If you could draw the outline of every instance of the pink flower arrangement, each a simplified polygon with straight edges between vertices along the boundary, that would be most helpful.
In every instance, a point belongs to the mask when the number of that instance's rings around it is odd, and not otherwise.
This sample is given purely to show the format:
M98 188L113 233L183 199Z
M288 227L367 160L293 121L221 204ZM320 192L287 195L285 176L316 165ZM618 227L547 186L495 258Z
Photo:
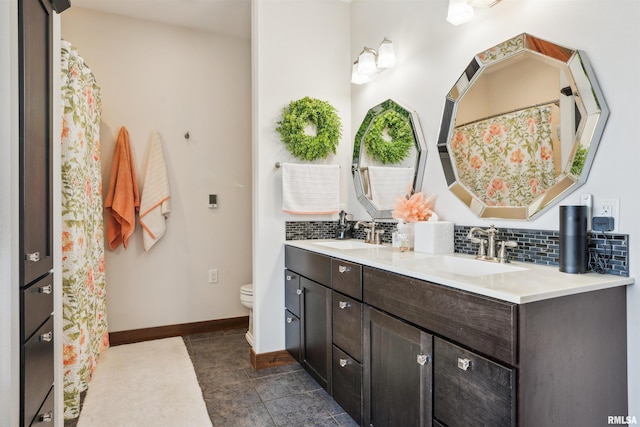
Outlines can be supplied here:
M421 191L410 196L399 197L392 214L393 218L402 220L407 223L412 223L420 221L428 221L434 212L435 200L434 194L425 198L425 197Z

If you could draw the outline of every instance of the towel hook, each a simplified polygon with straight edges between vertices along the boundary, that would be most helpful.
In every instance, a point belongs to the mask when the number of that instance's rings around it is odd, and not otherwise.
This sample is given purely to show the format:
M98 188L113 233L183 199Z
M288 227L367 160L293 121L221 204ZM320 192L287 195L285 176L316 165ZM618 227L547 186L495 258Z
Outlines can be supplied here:
M188 131L184 134L184 138L188 140L190 137L190 135Z

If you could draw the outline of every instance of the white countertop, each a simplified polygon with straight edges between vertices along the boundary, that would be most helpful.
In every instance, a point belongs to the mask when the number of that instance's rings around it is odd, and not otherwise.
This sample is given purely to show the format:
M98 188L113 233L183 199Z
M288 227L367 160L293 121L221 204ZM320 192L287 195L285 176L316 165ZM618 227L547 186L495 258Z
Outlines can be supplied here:
M387 245L371 245L365 248L341 249L321 245L325 242L350 242L334 240L294 240L284 243L291 246L312 251L333 257L423 280L515 303L521 304L585 292L634 284L634 278L595 273L581 274L571 274L560 272L557 266L547 266L530 263L513 262L506 264L497 264L496 269L505 268L521 268L517 271L482 274L481 270L485 267L491 269L496 265L488 261L476 261L473 256L460 254L440 255L432 255L410 251L402 252ZM464 266L468 264L474 265L474 261L481 264L475 268L455 268L459 263ZM350 240L360 247L362 240Z

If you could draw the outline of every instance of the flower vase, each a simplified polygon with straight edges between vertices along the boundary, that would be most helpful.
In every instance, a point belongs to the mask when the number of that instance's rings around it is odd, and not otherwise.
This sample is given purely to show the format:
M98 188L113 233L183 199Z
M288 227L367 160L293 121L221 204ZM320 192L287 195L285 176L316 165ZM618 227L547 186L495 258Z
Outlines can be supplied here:
M414 223L408 223L400 220L397 225L397 241L396 246L402 251L408 251L414 249Z

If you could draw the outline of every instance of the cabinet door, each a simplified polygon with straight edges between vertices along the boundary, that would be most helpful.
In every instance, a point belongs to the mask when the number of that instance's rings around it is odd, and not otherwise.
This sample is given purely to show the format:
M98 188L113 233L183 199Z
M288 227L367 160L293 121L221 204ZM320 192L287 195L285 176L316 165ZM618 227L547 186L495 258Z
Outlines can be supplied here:
M298 274L289 270L285 270L285 308L295 315L300 317L300 296L302 291L299 286L299 278Z
M378 427L409 426L432 426L432 336L404 322L365 306L364 311L364 369L363 379L364 401L364 425Z
M444 340L436 337L434 341L434 417L448 427L461 427L470 425L500 427L516 426L515 413L515 369L503 366Z
M335 400L359 425L361 421L362 407L362 366L354 359L337 347L333 345L332 384L332 395Z
M299 318L288 310L285 310L285 337L286 349L299 363L301 360L301 323Z
M20 104L19 152L20 164L20 255L23 260L21 275L21 285L25 285L42 276L52 269L53 264L52 251L52 164L51 160L52 140L52 8L49 0L19 0L19 4Z
M331 339L331 290L304 277L300 277L300 287L302 291L302 319L303 363L309 372L325 390L330 390Z
M332 313L333 343L359 362L362 362L362 304L359 302L334 291L332 297Z

